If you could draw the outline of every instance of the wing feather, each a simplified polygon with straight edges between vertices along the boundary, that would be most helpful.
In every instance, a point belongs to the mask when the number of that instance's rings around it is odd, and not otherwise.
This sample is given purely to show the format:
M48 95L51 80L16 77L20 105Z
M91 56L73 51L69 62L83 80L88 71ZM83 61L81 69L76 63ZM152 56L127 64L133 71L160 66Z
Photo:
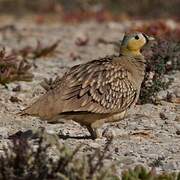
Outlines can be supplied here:
M61 99L64 104L64 108L63 108L62 112L75 111L86 111L96 113L107 113L118 112L123 111L131 106L137 94L137 90L129 79L127 70L126 70L119 64L113 62L111 58L103 58L105 59L95 60L88 63L79 65L72 68L66 75L66 79L68 79L66 86L64 88Z

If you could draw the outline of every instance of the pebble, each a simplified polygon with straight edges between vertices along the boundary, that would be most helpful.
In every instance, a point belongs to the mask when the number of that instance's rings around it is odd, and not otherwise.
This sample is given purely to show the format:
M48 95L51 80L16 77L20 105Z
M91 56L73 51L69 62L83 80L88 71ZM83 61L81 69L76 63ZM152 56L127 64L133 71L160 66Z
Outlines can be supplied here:
M89 145L90 146L95 149L100 148L100 144L95 142L90 142Z
M157 97L156 95L156 100L166 100L167 98L167 96L168 92L164 90L165 91L162 91L158 92Z
M109 138L113 138L117 136L117 134L114 129L113 131L112 129L106 128L103 133L103 136L109 139Z
M164 169L162 170L168 171L172 170L176 170L177 168L177 166L175 162L169 161L171 162L169 162L165 164L163 164L162 168Z
M0 130L0 139L3 138L8 138L8 129L5 127L1 127Z
M176 121L180 122L180 115L177 115L175 119L175 121Z
M177 117L176 113L172 112L160 112L160 114L159 114L161 119L166 120L175 121L176 119L176 115Z
M180 95L180 87L178 88L176 88L174 92L177 98L178 97L179 99Z
M125 158L127 157L124 157L118 161L122 163L125 165L130 165L134 163L135 161L131 158L129 157Z

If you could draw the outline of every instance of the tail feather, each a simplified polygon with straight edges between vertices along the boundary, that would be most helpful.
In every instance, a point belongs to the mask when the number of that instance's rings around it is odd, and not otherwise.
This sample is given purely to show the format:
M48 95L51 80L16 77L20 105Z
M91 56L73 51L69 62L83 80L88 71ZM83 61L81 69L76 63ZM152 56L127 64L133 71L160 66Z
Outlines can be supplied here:
M23 110L19 113L21 116L26 115L37 116L41 118L42 119L51 119L58 114L58 111L61 111L57 109L55 105L55 96L54 98L53 94L45 94L36 101L31 105Z

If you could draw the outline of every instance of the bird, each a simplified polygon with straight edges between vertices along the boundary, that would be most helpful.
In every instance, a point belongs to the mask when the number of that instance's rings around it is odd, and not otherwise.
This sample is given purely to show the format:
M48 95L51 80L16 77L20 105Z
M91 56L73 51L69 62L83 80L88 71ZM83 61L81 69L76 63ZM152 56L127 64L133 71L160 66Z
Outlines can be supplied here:
M139 32L133 32L129 33L125 33L119 49L119 53L116 55L111 55L101 58L92 60L88 62L76 65L72 67L57 81L53 85L47 92L31 105L20 112L21 115L28 115L40 117L40 119L45 120L50 123L58 123L61 118L68 120L72 120L87 128L92 138L92 139L101 138L102 134L99 132L99 128L105 123L107 123L119 121L125 117L128 110L136 104L140 93L141 86L145 73L146 61L141 52L142 48L150 41L154 40L154 38L143 33Z

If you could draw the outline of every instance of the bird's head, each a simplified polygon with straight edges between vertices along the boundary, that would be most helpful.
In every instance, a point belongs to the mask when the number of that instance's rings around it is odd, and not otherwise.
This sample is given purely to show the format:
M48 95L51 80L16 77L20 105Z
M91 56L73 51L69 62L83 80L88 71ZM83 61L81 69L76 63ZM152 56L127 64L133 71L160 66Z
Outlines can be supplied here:
M154 38L147 35L143 33L139 32L134 32L136 33L127 33L125 34L121 44L120 53L126 55L132 55L134 56L141 55L141 54L140 50L150 41L155 40Z

